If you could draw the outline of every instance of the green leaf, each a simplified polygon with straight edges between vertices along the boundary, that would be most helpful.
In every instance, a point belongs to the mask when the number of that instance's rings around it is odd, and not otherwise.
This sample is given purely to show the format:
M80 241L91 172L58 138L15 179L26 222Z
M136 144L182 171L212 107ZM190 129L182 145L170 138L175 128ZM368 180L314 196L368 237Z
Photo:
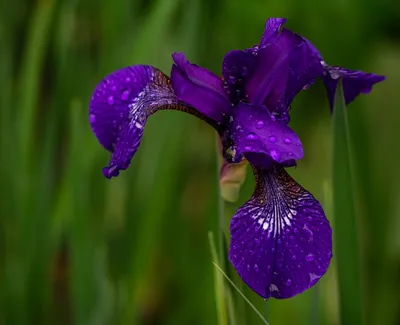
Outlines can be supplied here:
M219 266L214 262L213 261L214 266L219 270L226 279L236 290L243 298L255 312L261 319L262 320L264 324L269 325L269 324L262 314L260 312L250 301L239 289L234 283Z
M360 259L355 206L355 190L351 165L351 157L348 125L346 111L341 82L339 82L335 98L333 125L333 203L334 225L335 253L338 275L340 306L340 313L341 323L344 325L350 324L355 325L363 324L363 295L361 283L362 276L360 264Z

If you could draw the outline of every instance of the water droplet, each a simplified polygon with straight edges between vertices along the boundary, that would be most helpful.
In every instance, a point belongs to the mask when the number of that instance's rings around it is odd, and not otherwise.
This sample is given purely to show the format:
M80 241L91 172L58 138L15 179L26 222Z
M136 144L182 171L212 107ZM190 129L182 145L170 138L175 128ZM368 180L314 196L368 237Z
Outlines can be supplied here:
M271 120L274 121L276 120L276 116L275 115L271 115Z
M312 253L310 253L306 255L305 259L307 262L311 262L315 259L315 255Z
M292 142L293 141L289 138L287 136L284 140L284 143L287 144L291 144Z
M309 87L309 85L305 85L303 88L303 90L307 90Z
M289 156L293 156L293 152L289 151L288 154Z
M286 286L290 286L292 283L292 281L289 277L286 282Z
M109 105L113 105L114 103L114 96L109 96L107 100L107 101Z
M96 116L94 114L90 114L89 118L90 122L91 123L95 123L96 121Z
M246 140L250 140L251 141L256 140L258 139L258 135L257 135L254 133L250 133L246 136Z
M297 267L299 269L301 269L301 264L298 264Z
M260 120L256 122L256 128L259 129L263 128L264 126L264 122L261 120Z
M275 143L277 140L278 139L274 136L270 136L268 140L270 143Z
M128 77L124 80L128 83L132 80L130 79L132 78Z
M250 264L247 264L247 270L250 271L251 269L251 268Z
M296 260L297 256L296 255L292 255L292 260Z
M115 85L111 87L112 91L115 91L117 88Z
M246 146L245 145L244 150L249 151L251 151L253 148L250 146Z
M234 84L236 82L236 78L235 77L231 75L232 76L229 76L228 80L229 78L229 83Z
M242 69L242 76L246 76L248 73L248 68L245 66L243 66Z
M122 92L121 99L125 101L126 100L128 100L130 92L128 89L126 90L125 90Z
M269 155L271 156L273 160L278 161L280 158L280 153L274 149L273 149L269 151Z
M254 240L255 244L258 245L260 244L260 239L256 237Z
M331 70L330 73L331 78L336 80L337 79L341 76L340 75L337 71Z
M254 267L254 271L257 272L259 271L259 268L257 264L255 264Z

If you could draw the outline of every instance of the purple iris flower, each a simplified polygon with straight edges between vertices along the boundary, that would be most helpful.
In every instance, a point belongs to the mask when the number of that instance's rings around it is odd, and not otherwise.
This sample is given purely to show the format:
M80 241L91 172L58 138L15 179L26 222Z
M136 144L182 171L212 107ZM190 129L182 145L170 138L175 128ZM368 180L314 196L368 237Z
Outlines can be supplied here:
M140 65L123 68L105 77L95 90L90 105L89 117L92 129L101 144L112 153L110 164L102 170L107 179L115 176L128 167L139 146L147 118L156 111L163 109L174 109L192 114L204 120L215 128L222 140L224 158L231 163L240 162L244 157L252 165L256 180L256 188L250 199L236 212L231 222L230 260L240 276L256 293L265 298L288 298L300 293L314 285L328 269L332 255L332 233L329 223L319 202L307 191L290 177L284 168L292 166L304 155L302 145L296 133L288 126L290 105L296 94L321 78L326 86L331 105L339 78L343 80L344 96L348 104L359 94L369 92L373 84L383 80L381 76L326 65L316 48L306 39L286 29L280 30L286 19L273 18L268 20L260 44L249 49L231 51L224 58L221 78L206 69L190 63L181 52L173 54L174 63L170 79L158 69L150 66Z

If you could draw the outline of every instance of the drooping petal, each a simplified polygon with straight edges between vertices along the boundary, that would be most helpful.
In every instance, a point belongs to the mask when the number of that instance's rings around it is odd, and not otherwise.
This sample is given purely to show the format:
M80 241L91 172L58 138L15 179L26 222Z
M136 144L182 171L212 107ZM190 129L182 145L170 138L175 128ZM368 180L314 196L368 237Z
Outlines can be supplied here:
M386 79L384 76L364 72L360 71L350 70L344 68L338 67L327 67L325 73L322 78L326 88L331 110L333 110L334 100L336 88L340 77L342 78L343 91L346 104L347 105L353 101L358 95L362 93L367 94L372 90L373 85Z
M233 141L236 145L237 150L239 155L244 155L249 162L253 165L262 168L269 168L278 163L287 166L291 166L295 165L295 161L301 159L303 155L303 149L300 140L294 131L284 123L275 119L265 106L242 103L234 108L233 119L230 124L230 131Z
M143 134L143 130L148 116L160 109L174 109L185 110L184 106L179 105L171 86L168 77L159 70L153 67L144 65L137 65L118 70L105 77L95 89L89 107L89 119L92 130L103 147L112 152L111 162L102 170L107 179L118 175L120 170L126 169L138 148Z
M189 62L186 58L183 53L173 53L173 59L175 63L172 68L171 75L171 79L173 87L178 99L195 108L195 109L209 118L220 123L224 121L226 115L229 113L231 106L228 98L224 91L222 80L207 69L198 66Z
M258 294L265 298L273 297L279 299L288 298L296 295L315 285L328 269L332 255L332 233L329 223L319 202L307 191L292 179L283 168L275 170L256 170L257 187L253 195L236 213L230 222L231 240L229 255L229 259L242 279Z
M345 101L347 105L353 101L360 93L368 94L372 90L372 86L377 83L385 80L385 76L378 75L357 70L350 70L336 66L330 66L326 64L317 48L307 39L303 37L310 50L320 61L323 68L319 76L323 81L326 88L331 110L333 110L334 99L337 85L340 77L342 78L342 82Z

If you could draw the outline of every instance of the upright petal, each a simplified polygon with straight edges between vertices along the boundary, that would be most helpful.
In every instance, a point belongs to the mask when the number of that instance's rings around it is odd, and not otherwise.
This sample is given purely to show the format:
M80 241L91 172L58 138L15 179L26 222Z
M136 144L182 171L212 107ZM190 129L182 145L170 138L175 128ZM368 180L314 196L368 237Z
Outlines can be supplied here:
M259 50L257 58L257 64L254 68L253 72L246 84L246 93L248 94L250 102L257 104L263 104L267 106L270 111L279 114L286 114L288 107L297 93L310 84L323 73L323 68L318 57L309 47L304 39L288 30L284 28L278 39L273 43Z
M279 36L281 27L285 24L286 20L285 18L269 18L266 23L264 32L259 47L264 47L276 41Z
M211 119L220 123L224 121L226 115L229 114L231 106L228 98L224 91L222 80L207 69L198 66L190 63L186 58L183 53L173 53L173 59L175 63L172 68L171 75L171 79L173 87L178 99L193 107L201 113Z
M295 165L295 161L301 159L303 155L303 149L300 140L294 131L281 121L275 119L265 106L240 103L234 110L233 115L233 119L229 125L232 138L237 150L237 154L245 156L251 164L261 168L269 168L277 164L283 164L286 166L291 166Z
M159 70L153 67L144 65L137 65L118 70L105 77L95 89L89 107L89 118L92 129L100 143L108 150L112 152L111 162L102 171L107 178L118 175L120 170L125 170L139 147L147 117L159 109L173 109L186 110L187 108L179 104L170 84L169 78Z
M230 100L234 105L238 104L241 100L246 99L245 85L247 81L247 79L252 73L257 62L257 54L258 48L254 48L252 49L248 49L243 51L239 50L234 50L227 53L224 58L222 68L222 73L224 80L224 84L225 90Z
M236 104L241 100L246 98L245 86L247 79L252 73L257 63L259 49L268 45L276 41L280 34L280 29L286 20L283 18L271 18L267 20L264 32L260 44L245 50L234 50L227 53L224 58L222 66L222 73L226 90L231 102Z
M361 71L349 70L344 68L338 67L326 67L326 71L322 78L326 88L331 110L333 110L334 100L337 85L340 77L342 78L343 91L346 105L352 102L358 95L362 93L367 94L372 90L373 85L386 79L384 76L377 75L370 73L366 73Z
M328 221L320 204L314 197L291 178L283 168L266 170L255 169L257 186L253 195L244 205L240 207L231 221L231 241L229 253L230 260L240 276L256 293L265 298L273 297L279 299L288 298L296 295L315 285L328 269L332 255L332 232Z

